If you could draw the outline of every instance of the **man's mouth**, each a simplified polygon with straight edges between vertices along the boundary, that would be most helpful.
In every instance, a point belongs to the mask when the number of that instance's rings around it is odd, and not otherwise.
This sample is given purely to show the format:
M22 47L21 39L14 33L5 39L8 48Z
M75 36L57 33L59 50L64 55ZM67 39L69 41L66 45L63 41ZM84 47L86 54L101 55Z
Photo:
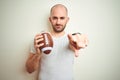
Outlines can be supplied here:
M61 25L56 25L56 28L59 29L63 26Z
M56 24L56 26L63 26L60 24Z

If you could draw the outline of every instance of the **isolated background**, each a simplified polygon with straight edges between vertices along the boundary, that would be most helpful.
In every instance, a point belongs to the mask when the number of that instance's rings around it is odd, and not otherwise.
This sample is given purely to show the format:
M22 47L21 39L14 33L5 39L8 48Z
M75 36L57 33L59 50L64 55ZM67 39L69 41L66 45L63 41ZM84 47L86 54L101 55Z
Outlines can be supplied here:
M50 8L55 4L58 3L62 3L68 8L69 12L70 21L67 25L66 31L69 32L79 32L87 34L90 42L88 47L80 52L80 56L77 58L75 58L74 71L75 80L120 80L120 0L0 0L0 80L35 80L35 78L36 72L32 74L28 74L25 70L25 63L29 53L30 44L36 34L43 30L45 30L49 28L49 22L48 20Z

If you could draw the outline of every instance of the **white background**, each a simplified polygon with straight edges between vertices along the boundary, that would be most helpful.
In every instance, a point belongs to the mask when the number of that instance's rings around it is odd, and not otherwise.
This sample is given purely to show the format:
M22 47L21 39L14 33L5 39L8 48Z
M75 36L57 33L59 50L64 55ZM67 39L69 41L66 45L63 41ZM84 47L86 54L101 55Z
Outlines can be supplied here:
M74 70L74 74L75 80L120 80L120 34L120 27L120 0L0 0L0 80L35 80L35 78L36 72L32 74L28 74L25 70L25 63L29 53L30 44L35 35L36 34L43 30L44 30L48 29L50 25L48 20L50 8L55 4L57 3L61 3L65 5L68 9L69 11L69 15L70 19L66 29L67 32L79 32L87 34L90 42L88 47L80 52L80 56L77 58L75 58Z

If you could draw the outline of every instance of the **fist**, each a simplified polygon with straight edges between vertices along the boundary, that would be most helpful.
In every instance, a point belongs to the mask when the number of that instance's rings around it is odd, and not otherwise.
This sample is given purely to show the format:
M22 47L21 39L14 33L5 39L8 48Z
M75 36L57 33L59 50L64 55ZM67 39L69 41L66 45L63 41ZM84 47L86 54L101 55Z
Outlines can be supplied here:
M76 33L72 34L68 34L69 44L71 49L75 51L75 56L78 56L78 50L81 50L79 49L87 47L88 43L88 40L87 35Z
M82 34L75 33L73 34L69 34L68 37L70 42L70 46L71 44L75 49L79 50L81 48L85 48L88 44L88 40L86 35Z

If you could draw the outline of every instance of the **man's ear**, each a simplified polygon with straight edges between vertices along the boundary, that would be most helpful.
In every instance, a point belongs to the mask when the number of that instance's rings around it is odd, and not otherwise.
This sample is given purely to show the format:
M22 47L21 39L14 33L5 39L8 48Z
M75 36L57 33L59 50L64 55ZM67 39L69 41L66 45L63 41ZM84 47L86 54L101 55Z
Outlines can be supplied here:
M68 22L70 18L68 16L67 21Z
M49 17L49 21L51 22L51 17Z

